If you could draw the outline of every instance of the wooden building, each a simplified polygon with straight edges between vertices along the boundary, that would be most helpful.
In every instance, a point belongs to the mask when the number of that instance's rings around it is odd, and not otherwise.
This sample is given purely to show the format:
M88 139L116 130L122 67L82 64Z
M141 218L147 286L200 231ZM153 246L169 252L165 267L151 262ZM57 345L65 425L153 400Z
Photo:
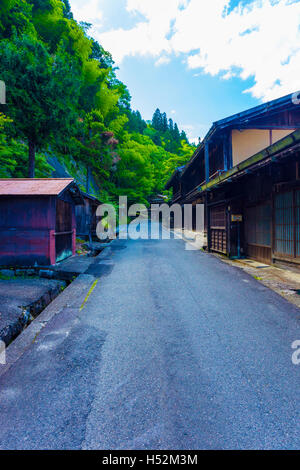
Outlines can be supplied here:
M300 130L299 130L248 159L230 171L225 173L216 181L212 181L203 188L206 200L208 219L208 241L210 250L220 252L232 257L248 257L267 263L279 262L300 263L300 178L299 174L300 152Z
M81 192L83 203L75 207L76 220L77 232L77 236L85 240L91 240L96 238L96 231L98 220L96 213L98 207L101 203L97 198L86 193Z
M172 203L174 204L175 203L180 202L181 199L184 192L182 186L181 176L186 166L182 166L177 168L176 169L169 179L165 186L165 189L168 190L172 189L173 191Z
M1 217L0 228L0 265L15 266L52 265L70 256L75 253L76 231L75 206L82 203L82 197L79 190L73 179L68 178L64 179L0 179L0 213Z
M300 155L299 151L300 141L300 106L294 103L292 94L214 123L204 140L198 147L195 153L180 175L180 195L178 195L178 182L174 183L175 202L182 204L191 203L205 203L206 227L209 250L219 252L232 257L249 257L268 263L281 261L285 262L300 263L300 188L299 169Z
M165 204L168 199L168 196L163 195L159 194L155 194L157 195L153 195L148 198L148 205L157 204L162 205L160 204Z

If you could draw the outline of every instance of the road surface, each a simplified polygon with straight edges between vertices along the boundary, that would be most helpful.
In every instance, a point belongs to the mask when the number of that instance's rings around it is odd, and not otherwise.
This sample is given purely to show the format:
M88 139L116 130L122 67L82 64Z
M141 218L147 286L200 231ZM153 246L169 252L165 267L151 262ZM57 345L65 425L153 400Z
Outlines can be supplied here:
M243 272L224 263L213 256L197 251L187 251L183 240L116 241L112 255L99 270L99 282L81 310L70 306L50 321L24 355L0 379L0 449L268 449L297 449L300 444L299 393L300 366L293 365L291 343L300 339L300 319L299 310Z

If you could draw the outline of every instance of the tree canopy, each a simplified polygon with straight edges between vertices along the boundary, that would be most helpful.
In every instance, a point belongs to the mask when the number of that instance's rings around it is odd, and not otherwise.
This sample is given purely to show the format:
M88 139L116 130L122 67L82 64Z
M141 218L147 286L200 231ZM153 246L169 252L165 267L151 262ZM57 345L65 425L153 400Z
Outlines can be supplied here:
M74 18L68 0L2 0L0 7L0 80L5 81L7 90L7 104L0 107L0 157L2 177L51 175L51 167L48 162L50 154L59 159L73 177L74 162L84 172L91 174L97 185L97 196L103 201L117 201L118 195L127 195L131 202L146 202L151 195L163 192L165 182L176 167L185 163L196 149L189 144L186 134L165 113L156 108L151 122L143 119L140 112L131 108L131 97L126 85L117 78L117 71L111 54L89 35L90 24L78 23Z

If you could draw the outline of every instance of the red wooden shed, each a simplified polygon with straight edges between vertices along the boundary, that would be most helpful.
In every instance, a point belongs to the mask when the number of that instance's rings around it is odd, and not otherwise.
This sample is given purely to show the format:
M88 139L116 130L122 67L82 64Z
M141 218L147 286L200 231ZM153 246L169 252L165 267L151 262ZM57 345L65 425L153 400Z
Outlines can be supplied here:
M79 189L72 178L52 179L0 179L0 265L11 266L17 266L52 265L70 256L75 253L76 235L75 205L82 204L82 197Z

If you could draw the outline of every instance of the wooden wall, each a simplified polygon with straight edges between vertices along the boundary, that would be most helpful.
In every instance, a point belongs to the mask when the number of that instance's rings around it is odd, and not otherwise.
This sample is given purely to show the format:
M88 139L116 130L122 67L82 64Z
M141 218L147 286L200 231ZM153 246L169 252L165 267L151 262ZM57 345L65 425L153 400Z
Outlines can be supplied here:
M275 129L271 130L267 129L252 129L238 130L234 129L232 132L232 152L233 166L235 166L239 163L254 155L260 151L275 143L285 137L291 133L295 131L295 129Z
M0 212L1 216L0 225L0 265L26 265L31 266L35 264L42 265L50 264L50 231L55 229L55 198L47 197L6 197L2 196L0 199Z
M62 200L55 197L43 196L1 196L0 201L0 265L5 266L19 266L50 265L75 253L76 237L76 228L75 209L73 201L67 196Z

